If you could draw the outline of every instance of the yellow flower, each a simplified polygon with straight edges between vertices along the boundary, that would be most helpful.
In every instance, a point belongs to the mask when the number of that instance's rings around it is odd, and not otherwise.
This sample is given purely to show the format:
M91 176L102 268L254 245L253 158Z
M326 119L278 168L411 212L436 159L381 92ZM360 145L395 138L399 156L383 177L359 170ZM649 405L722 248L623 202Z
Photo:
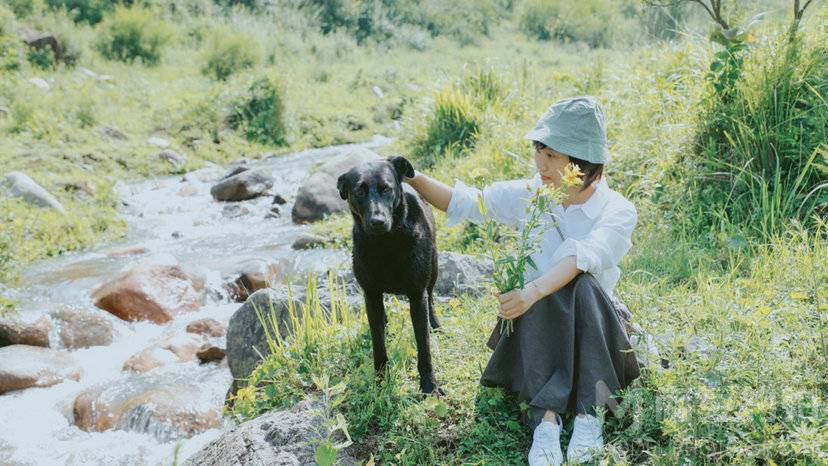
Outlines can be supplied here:
M570 163L565 167L564 172L562 179L563 183L568 186L573 186L582 184L582 178L583 174L578 166Z
M483 180L488 177L490 173L488 169L484 167L477 167L471 170L470 175L472 179L479 180Z

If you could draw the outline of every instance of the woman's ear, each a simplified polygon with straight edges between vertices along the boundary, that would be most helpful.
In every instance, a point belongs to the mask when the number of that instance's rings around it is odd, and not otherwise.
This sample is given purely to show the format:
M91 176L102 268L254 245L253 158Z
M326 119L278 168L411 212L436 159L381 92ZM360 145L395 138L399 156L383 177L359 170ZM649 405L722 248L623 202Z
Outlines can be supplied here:
M405 157L401 156L395 156L388 159L394 168L400 180L402 181L404 177L412 178L416 175L412 165Z
M337 180L337 187L340 196L343 200L347 200L349 193L351 189L353 177L353 170L351 170L339 176Z

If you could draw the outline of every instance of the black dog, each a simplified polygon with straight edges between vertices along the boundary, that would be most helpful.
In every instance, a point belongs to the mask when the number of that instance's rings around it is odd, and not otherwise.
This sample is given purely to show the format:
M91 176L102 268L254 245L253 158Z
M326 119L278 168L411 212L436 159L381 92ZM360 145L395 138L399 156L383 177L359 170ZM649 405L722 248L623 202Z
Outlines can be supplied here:
M364 291L367 314L371 332L375 370L380 375L388 361L385 344L386 317L383 300L383 293L403 294L409 298L411 318L416 339L420 387L423 393L443 394L434 378L430 351L429 322L434 329L438 327L433 304L433 289L437 276L437 257L434 220L431 211L415 193L403 189L403 176L414 177L414 168L404 157L396 156L388 159L366 162L352 169L338 178L337 185L341 197L348 202L354 220L353 233L353 268L356 279Z

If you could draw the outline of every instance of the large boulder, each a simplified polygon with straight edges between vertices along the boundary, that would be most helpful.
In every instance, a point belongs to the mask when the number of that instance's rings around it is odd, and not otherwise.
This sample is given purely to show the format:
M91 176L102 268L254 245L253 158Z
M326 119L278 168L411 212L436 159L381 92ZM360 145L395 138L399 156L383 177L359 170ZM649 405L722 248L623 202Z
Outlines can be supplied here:
M126 360L123 366L123 371L140 372L147 372L155 368L175 363L197 361L197 354L205 342L204 337L191 333L183 333L157 342L143 349Z
M314 222L322 219L326 216L336 212L343 212L347 210L347 204L339 195L337 187L337 178L355 166L367 161L379 158L376 153L368 149L360 147L351 150L346 153L327 162L309 177L299 188L291 214L294 223L305 223Z
M319 401L303 401L289 409L270 411L255 419L240 424L203 448L187 460L186 465L213 466L233 465L237 466L292 465L316 465L315 456L317 442L332 434L326 422L329 409ZM341 452L337 456L337 464L347 465L356 464L353 458Z
M141 320L149 320L159 324L167 322L177 315L198 310L201 306L203 287L203 282L185 272L173 257L165 254L149 257L122 272L110 281L93 290L92 297L96 306L107 311L124 320L130 321Z
M66 379L80 380L81 369L75 362L71 354L41 347L22 345L13 345L0 348L0 394L11 391L34 387L48 387L62 382Z
M241 201L251 199L262 195L273 186L274 180L272 176L268 171L263 169L254 170L246 170L222 180L211 188L211 193L214 199L218 201Z
M493 267L491 260L477 258L473 256L452 252L440 252L438 256L438 277L434 291L437 296L453 296L461 294L481 295L485 290L486 284L491 282Z
M39 31L26 27L21 27L19 31L21 38L25 44L33 49L40 51L48 51L52 53L55 63L62 61L64 57L64 51L56 37L52 33L44 31Z
M25 174L15 171L10 173L0 182L0 186L8 196L22 198L28 203L42 207L50 208L65 214L65 209L56 198Z
M261 356L267 356L271 354L267 338L268 334L273 336L275 330L269 326L266 332L260 319L270 319L271 313L278 328L278 332L281 337L286 337L291 329L289 308L290 304L289 294L285 288L274 289L267 288L255 292L247 300L230 318L226 338L226 352L227 360L234 382L231 393L235 393L237 389L245 385L241 381L248 378L250 374L261 361ZM297 314L301 311L301 299L293 293L294 309Z
M94 311L63 307L51 312L52 318L56 321L60 338L64 347L72 349L96 346L105 346L111 344L113 340L113 325L101 311Z
M80 393L74 401L73 409L75 425L87 432L101 432L112 429L143 432L148 433L163 441L181 437L189 437L205 430L220 427L222 423L222 406L221 399L208 392L199 381L185 382L141 375L136 375L125 381L118 380L91 387Z
M0 318L0 347L18 344L43 347L49 347L50 343L49 334L52 328L52 322L47 316L41 316L35 319L17 318Z

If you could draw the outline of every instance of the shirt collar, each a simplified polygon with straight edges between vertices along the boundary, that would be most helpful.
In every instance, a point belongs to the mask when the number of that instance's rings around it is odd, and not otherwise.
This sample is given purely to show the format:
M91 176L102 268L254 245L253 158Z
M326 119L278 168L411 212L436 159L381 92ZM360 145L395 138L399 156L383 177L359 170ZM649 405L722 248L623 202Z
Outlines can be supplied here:
M586 202L579 204L574 204L567 207L566 211L581 209L590 219L594 219L598 217L608 201L608 196L609 188L605 177L602 176L597 185L596 189ZM536 189L542 185L540 175L536 173L534 177L530 181L529 186L532 190Z

